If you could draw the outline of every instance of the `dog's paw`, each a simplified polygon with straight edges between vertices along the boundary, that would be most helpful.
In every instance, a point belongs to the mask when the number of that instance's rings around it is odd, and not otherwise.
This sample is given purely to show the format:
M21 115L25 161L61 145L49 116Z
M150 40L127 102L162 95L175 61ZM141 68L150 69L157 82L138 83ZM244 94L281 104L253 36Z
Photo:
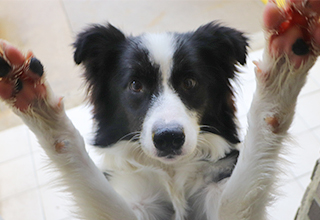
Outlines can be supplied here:
M255 113L260 112L265 122L269 125L273 132L279 133L287 131L293 118L294 110L298 95L306 81L307 74L309 70L314 64L317 57L320 53L320 0L287 0L284 5L280 5L274 0L269 0L264 12L263 16L266 38L266 46L262 61L256 62L256 77L257 81L256 100L253 110Z
M263 60L255 63L257 64L256 72L257 80L261 89L267 91L270 95L279 94L280 89L283 94L288 94L290 87L296 86L296 93L293 93L292 97L296 96L304 84L308 70L313 66L316 59L320 52L320 1L316 0L287 0L284 5L279 6L275 0L270 0L266 6L263 17L266 36L266 45Z
M320 9L320 0L287 0L286 4L279 6L275 0L269 0L264 12L263 20L267 34L267 39L268 49L271 56L278 58L285 55L294 67L298 68L309 60L318 55L319 55L320 43L320 25L319 21Z
M34 57L33 53L29 51L26 56L21 53L18 49L8 43L4 41L0 40L0 97L12 107L21 111L21 112L25 112L30 109L35 101L42 100L46 99L47 95L47 89L45 84L44 75L44 70L42 65L38 59Z

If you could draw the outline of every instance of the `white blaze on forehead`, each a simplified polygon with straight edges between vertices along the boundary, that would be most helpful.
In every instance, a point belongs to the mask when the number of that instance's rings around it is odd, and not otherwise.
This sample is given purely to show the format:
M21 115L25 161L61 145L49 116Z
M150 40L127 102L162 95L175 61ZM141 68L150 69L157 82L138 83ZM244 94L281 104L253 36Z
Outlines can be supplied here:
M149 52L149 57L150 61L158 65L159 65L161 73L162 73L164 81L167 81L171 73L172 61L175 48L175 43L173 34L168 33L164 33L156 34L148 33L143 36L143 42Z
M163 88L160 95L154 96L153 103L148 112L144 121L140 140L142 145L142 149L148 154L157 158L157 151L153 142L153 130L155 125L159 122L163 123L165 125L174 123L179 125L182 127L185 134L185 142L182 148L182 155L188 155L196 148L198 133L199 133L198 118L196 113L189 110L184 104L176 92L169 84L173 63L173 57L176 46L174 35L169 33L165 33L161 34L145 34L142 39L142 42L149 53L149 61L159 66L161 75L162 73L162 84Z

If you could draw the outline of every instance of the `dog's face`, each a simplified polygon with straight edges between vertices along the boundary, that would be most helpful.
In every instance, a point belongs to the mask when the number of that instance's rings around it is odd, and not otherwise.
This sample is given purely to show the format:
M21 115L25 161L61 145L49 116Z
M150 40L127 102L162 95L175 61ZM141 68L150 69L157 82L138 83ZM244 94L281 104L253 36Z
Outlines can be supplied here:
M210 23L192 32L181 34L177 33L147 34L136 37L126 37L117 29L110 25L106 26L94 26L80 34L75 44L75 49L74 59L77 64L83 63L85 67L85 76L89 86L90 98L94 106L94 117L97 123L96 145L106 147L112 145L120 140L138 141L145 154L163 161L173 161L186 155L190 155L198 145L198 136L204 133L210 133L221 136L231 143L238 143L237 129L234 120L235 108L230 80L234 78L237 63L245 64L247 40L240 32L216 24Z

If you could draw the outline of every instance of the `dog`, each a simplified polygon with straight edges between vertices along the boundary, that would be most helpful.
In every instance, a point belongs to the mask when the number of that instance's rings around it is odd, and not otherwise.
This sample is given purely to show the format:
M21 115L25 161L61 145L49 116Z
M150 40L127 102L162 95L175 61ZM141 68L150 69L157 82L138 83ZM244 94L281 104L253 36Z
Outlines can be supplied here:
M83 63L85 67L85 77L88 83L91 100L94 107L93 113L96 123L96 134L94 144L101 148L101 152L104 156L103 171L115 190L124 197L133 200L138 196L147 199L136 204L136 209L141 210L144 203L147 209L140 214L145 219L171 219L174 214L183 218L188 215L192 219L205 219L205 217L195 213L203 213L202 207L204 203L203 189L206 185L219 184L231 175L239 154L236 146L239 142L235 117L234 97L230 82L235 77L236 64L245 65L247 50L247 40L242 33L215 23L210 23L201 27L192 33L183 33L145 34L141 36L127 38L117 29L111 25L92 27L80 34L74 45L75 49L74 59L77 64ZM174 182L172 178L178 178ZM159 203L162 208L158 208Z
M293 118L297 97L306 80L308 70L312 67L317 56L316 51L320 40L310 31L308 40L301 38L299 34L287 35L296 25L297 20L284 17L284 22L291 23L284 31L270 34L262 61L256 62L257 89L248 116L248 131L244 141L240 142L238 134L236 111L232 81L237 79L238 67L246 64L248 40L244 33L214 22L201 26L197 30L185 33L149 33L138 36L127 36L111 24L103 25L93 25L79 34L74 44L74 63L83 65L95 126L94 144L101 157L99 169L87 154L83 139L65 114L62 99L54 95L45 79L43 67L39 60L31 53L24 55L4 41L0 41L0 95L24 121L35 134L51 161L52 166L60 173L61 185L73 195L79 218L87 219L134 220L222 220L267 219L266 207L273 201L281 151ZM265 12L265 26L270 32L279 27L271 18L276 13L283 15L284 9L279 9L274 2L269 2ZM302 3L288 3L288 7L296 17L299 7L306 6ZM303 18L318 19L320 11L316 8L316 15L305 12ZM304 27L317 29L319 25L306 23Z

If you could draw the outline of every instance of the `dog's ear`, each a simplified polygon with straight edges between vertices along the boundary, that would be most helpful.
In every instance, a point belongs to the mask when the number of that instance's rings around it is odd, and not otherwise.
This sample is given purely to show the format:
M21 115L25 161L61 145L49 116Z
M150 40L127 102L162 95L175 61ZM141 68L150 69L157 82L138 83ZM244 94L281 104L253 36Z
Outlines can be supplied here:
M237 64L245 65L246 63L248 40L243 33L234 29L226 27L214 22L212 22L200 27L194 32L192 37L197 43L200 53L201 57L208 63L216 64L218 62L222 65L226 65L230 67L230 65L234 66ZM227 77L233 78L233 74L232 74Z
M94 107L93 114L97 122L96 127L95 145L103 146L107 146L111 143L113 143L129 132L125 129L122 129L121 125L126 119L124 113L114 114L115 111L121 111L117 104L118 103L118 99L117 95L111 87L114 81L112 80L117 72L117 67L123 53L127 39L123 33L112 25L109 24L105 26L99 25L93 25L78 35L76 41L73 45L75 49L74 56L74 60L76 64L82 64L84 67L84 76L86 80L88 88L88 95ZM112 117L106 117L106 115L116 115Z
M107 26L98 25L94 25L90 27L78 35L76 41L73 45L75 49L74 56L74 60L77 65L83 62L95 60L98 58L104 57L106 58L111 57L114 55L113 53L119 50L119 46L126 38L124 34L119 30L110 24L105 25Z

